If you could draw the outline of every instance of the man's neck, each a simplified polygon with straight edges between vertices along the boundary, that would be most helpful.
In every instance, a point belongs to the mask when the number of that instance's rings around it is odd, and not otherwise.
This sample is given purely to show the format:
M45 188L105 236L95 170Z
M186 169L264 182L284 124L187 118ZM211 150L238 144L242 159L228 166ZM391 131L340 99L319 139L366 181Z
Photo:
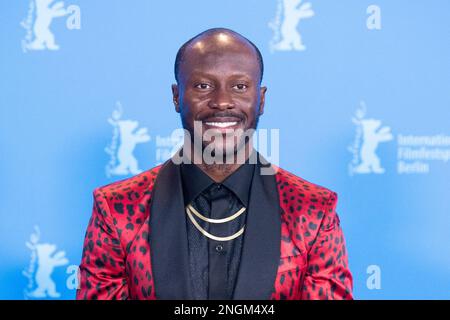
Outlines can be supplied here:
M217 183L219 183L223 182L226 178L236 171L242 164L212 164L208 165L208 164L203 163L201 164L197 164L198 167L213 180Z
M238 158L236 154L234 156L234 163L229 164L224 162L225 163L219 163L207 164L203 161L199 164L195 164L206 174L213 180L217 183L223 182L226 178L232 174L243 164L242 160L238 162ZM245 148L245 154L244 163L246 162L252 153L252 152L256 152L252 147L251 149L248 143L242 148Z

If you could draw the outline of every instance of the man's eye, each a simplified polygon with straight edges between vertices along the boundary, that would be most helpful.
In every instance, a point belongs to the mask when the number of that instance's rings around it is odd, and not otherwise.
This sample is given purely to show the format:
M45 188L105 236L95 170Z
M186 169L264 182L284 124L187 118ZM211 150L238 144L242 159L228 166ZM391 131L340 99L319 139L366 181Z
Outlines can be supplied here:
M232 87L238 90L241 91L242 91L246 90L248 87L247 85L243 84L237 84Z
M203 90L211 88L211 86L209 84L205 83L202 83L198 84L194 87L201 89L203 89Z

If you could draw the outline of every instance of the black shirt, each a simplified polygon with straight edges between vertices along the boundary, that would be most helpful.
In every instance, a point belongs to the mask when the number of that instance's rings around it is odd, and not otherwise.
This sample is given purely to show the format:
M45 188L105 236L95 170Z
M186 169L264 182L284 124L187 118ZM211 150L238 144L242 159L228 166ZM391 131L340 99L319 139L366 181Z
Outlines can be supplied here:
M232 298L239 265L244 233L231 241L217 241L206 237L197 229L186 214L186 222L188 241L190 275L195 299L221 299L226 300ZM245 163L221 183L216 183L210 177L194 164L181 164L184 203L186 207L189 203L203 216L214 219L219 219L231 216L244 206L248 207L251 186L255 165ZM193 215L198 224L206 231L216 236L223 237L232 235L239 231L244 225L248 214L247 210L238 217L233 220L223 223L212 223L206 222Z

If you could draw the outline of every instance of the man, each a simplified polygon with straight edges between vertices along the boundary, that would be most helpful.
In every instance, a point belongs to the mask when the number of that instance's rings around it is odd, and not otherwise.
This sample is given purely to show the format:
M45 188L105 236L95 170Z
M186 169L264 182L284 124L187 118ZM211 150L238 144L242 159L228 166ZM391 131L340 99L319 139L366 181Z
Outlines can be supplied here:
M344 239L336 210L337 196L334 192L306 181L282 169L270 164L253 149L250 138L264 109L266 87L262 87L263 65L261 54L254 44L234 31L220 28L207 30L191 39L180 48L175 61L175 75L177 83L172 86L174 109L180 114L185 133L185 145L174 157L163 164L133 177L98 188L94 192L94 208L86 235L80 271L81 279L77 299L352 299L352 278L348 265ZM267 174L268 167L273 174Z

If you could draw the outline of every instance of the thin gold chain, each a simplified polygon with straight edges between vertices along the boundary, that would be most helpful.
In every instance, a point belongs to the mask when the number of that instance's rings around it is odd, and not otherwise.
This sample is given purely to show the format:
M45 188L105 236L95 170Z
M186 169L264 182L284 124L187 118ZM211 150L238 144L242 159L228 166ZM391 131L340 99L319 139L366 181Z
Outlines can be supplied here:
M233 220L242 214L246 209L247 208L243 207L234 214L228 217L221 219L214 219L208 218L202 215L190 204L188 204L188 207L191 213L193 213L199 218L204 221L212 223L222 223L227 222Z
M235 234L225 237L220 237L210 234L199 225L192 215L192 214L190 209L188 205L186 208L186 212L191 221L196 228L205 236L213 240L220 241L229 241L234 239L238 237L242 234L243 234L245 227L245 225L237 232Z

